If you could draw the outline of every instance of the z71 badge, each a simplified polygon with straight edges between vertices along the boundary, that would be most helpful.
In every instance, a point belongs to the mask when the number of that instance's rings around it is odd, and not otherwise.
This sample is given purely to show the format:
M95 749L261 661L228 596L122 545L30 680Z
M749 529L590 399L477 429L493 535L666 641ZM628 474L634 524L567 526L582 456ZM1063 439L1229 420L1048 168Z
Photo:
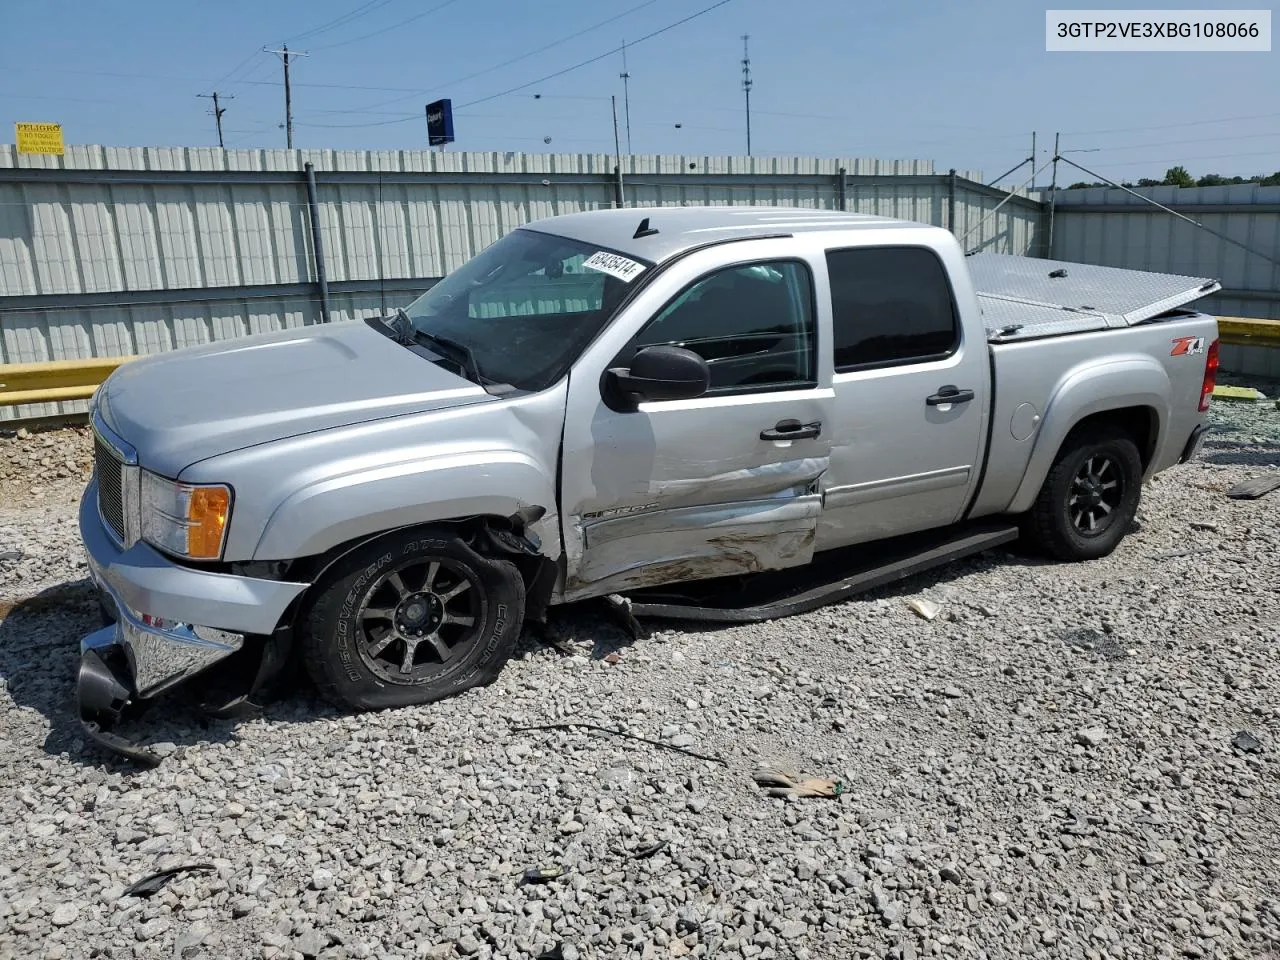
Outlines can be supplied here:
M1172 345L1171 356L1180 356L1201 354L1204 353L1204 337L1182 337L1173 340Z

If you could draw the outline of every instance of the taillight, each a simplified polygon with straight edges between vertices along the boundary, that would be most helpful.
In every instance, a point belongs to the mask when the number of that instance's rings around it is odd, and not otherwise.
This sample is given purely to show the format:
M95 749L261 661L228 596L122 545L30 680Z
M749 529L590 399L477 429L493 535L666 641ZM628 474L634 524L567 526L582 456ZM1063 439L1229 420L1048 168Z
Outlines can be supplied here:
M1215 339L1210 344L1207 351L1201 397L1199 407L1201 413L1208 411L1216 383L1216 376L1219 364L1219 340Z

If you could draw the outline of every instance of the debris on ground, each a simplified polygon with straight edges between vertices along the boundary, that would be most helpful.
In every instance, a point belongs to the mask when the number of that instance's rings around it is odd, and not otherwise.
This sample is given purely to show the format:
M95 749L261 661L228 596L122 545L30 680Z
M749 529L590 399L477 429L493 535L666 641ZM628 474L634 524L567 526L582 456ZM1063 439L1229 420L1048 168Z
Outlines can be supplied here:
M808 797L827 798L836 798L843 792L843 785L839 780L826 778L803 778L799 774L762 768L753 773L753 778L758 785L766 788L766 793L772 797L785 797L804 798Z
M1253 734L1249 731L1241 730L1234 735L1232 742L1235 747L1243 752L1250 753L1260 753L1262 749L1261 741Z
M551 731L581 729L599 732L633 740L663 749L677 752L691 757L716 763L728 767L728 762L717 756L706 755L692 751L683 744L663 742L644 737L621 730L600 725L576 722L557 723L511 727L512 732L539 731Z
M564 867L556 865L554 866L534 867L528 868L523 872L521 880L522 884L533 884L544 883L564 876L567 872Z
M912 598L907 602L907 606L920 617L927 621L931 621L937 618L942 611L942 607L937 603L925 598Z
M1229 489L1226 494L1230 499L1245 500L1258 499L1280 488L1280 470L1272 473L1240 482Z
M1162 560L1212 553L1214 548L1210 546L1199 546L1167 551L1153 555L1151 559L1158 560Z
M1192 530L1208 532L1216 532L1219 528L1219 524L1211 521L1192 521L1189 525Z
M156 893L177 876L190 872L211 872L216 870L215 865L208 863L201 863L178 866L155 872L143 878L126 888L122 893L122 897L149 898Z

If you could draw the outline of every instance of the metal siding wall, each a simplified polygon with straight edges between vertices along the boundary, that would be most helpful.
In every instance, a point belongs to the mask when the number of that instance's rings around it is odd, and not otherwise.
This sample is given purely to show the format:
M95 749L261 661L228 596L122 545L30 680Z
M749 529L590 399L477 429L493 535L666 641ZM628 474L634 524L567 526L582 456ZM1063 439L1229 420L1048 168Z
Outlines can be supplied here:
M1280 188L1244 184L1202 188L1154 187L1138 192L1258 251L1259 257L1114 188L1094 188L1057 193L1052 256L1059 259L1215 278L1221 282L1225 292L1197 302L1196 307L1214 315L1280 319L1280 266L1270 261L1280 261ZM1227 345L1222 348L1222 369L1232 373L1280 379L1280 349Z
M1054 258L1124 267L1214 277L1229 291L1251 291L1258 295L1247 299L1222 296L1221 314L1275 319L1280 305L1280 266L1270 261L1280 261L1280 188L1247 185L1195 188L1155 187L1139 192L1259 251L1259 257L1116 189L1098 188L1058 192L1052 249ZM1227 303L1236 303L1238 311L1224 309ZM1196 207L1213 207L1210 211L1198 211ZM1104 207L1117 207L1112 213Z
M419 151L221 150L214 148L118 148L72 145L64 158L17 155L13 145L0 145L0 169L33 170L32 176L0 183L0 363L150 353L321 321L317 295L263 296L259 285L315 283L303 165L310 160L319 175L319 214L329 283L440 277L512 229L542 217L613 206L613 156L602 155L478 153ZM947 226L948 183L930 161L795 157L662 156L623 158L627 206L760 204L836 210L839 170L851 177L931 177L937 181L848 185L848 209ZM1026 254L1037 236L1037 211L1012 201L970 238L990 249ZM332 293L333 320L364 316L413 298L400 286L396 292ZM4 296L102 294L91 307L5 310ZM975 227L999 200L966 189L961 179L955 200L959 232ZM58 183L39 180L38 170L108 170L111 181ZM85 405L69 403L0 409L0 420L76 412ZM325 173L382 171L388 178L326 183ZM405 174L452 174L462 183L406 183L395 178ZM200 183L165 182L156 171L213 173ZM137 303L136 292L175 290L173 301ZM212 288L210 298L182 292Z

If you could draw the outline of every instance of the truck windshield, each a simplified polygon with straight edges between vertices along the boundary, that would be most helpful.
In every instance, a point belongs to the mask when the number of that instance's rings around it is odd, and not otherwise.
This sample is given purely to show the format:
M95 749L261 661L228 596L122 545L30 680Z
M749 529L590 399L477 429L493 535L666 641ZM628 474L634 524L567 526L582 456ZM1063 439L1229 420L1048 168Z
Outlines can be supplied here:
M588 343L605 324L627 292L652 265L586 243L526 229L513 230L446 277L404 309L418 332L445 338L468 349L481 376L488 382L509 384L523 390L542 390L560 378Z

